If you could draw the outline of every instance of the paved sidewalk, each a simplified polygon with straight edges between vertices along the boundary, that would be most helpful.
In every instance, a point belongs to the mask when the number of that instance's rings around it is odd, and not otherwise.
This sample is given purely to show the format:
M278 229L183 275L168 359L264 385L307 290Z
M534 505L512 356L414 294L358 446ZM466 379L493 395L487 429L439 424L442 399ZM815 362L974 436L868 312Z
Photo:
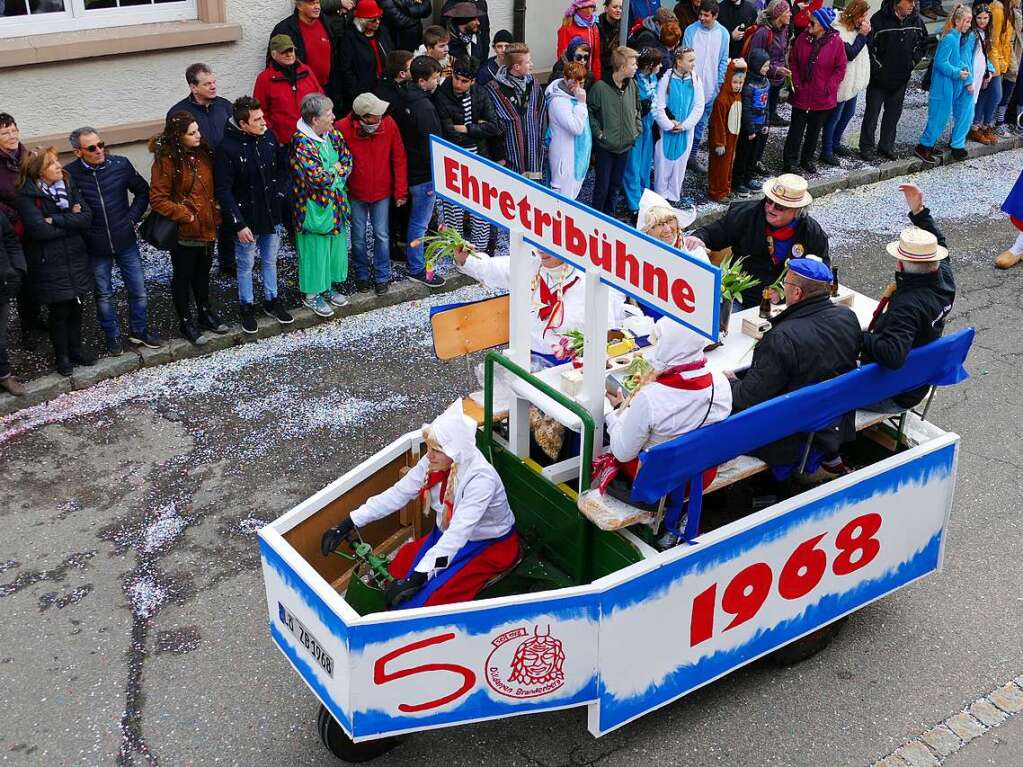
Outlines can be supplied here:
M979 767L993 765L1000 767L1018 767L1023 764L1023 716L1016 716L997 728L976 739L961 750L944 761L942 767Z

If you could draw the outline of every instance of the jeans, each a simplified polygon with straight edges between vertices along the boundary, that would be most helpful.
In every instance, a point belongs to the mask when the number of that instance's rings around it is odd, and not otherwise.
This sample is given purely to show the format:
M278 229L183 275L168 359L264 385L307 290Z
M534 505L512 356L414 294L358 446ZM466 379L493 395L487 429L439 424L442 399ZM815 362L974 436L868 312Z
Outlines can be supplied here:
M419 240L426 234L434 209L435 199L432 182L429 181L409 186L409 219L407 233L407 257L409 274L421 275L425 270L424 247L420 241L415 247L411 246L414 241Z
M987 88L981 90L975 110L974 124L993 127L996 110L1001 100L1002 92L1002 79L1000 75L991 79Z
M147 300L141 256L137 245L132 245L125 250L110 257L91 258L96 290L96 306L97 320L107 337L112 339L120 337L120 328L115 307L113 303L112 267L115 260L117 264L128 295L129 313L129 329L133 336L145 335L147 331Z
M798 164L807 164L812 163L816 152L817 143L825 119L829 112L825 110L810 111L793 107L790 124L783 151L783 161L787 172L794 168Z
M595 177L591 207L597 210L613 216L615 209L615 200L619 191L622 187L624 175L630 152L626 151L616 154L597 146L594 151L596 160L595 165Z
M840 103L829 113L824 125L821 153L822 156L832 156L836 147L841 146L844 132L856 112L857 96Z
M363 202L352 198L350 202L352 211L352 264L356 280L362 282L370 281L369 262L366 243L367 237L367 222L371 221L373 229L373 263L374 281L378 283L390 282L389 233L390 199L386 198L372 203Z
M213 242L199 247L186 246L176 243L171 250L172 271L171 292L176 312L180 320L184 321L191 318L190 298L194 297L197 307L209 307L209 277L212 266L213 250Z
M7 298L3 298L0 302L0 379L6 378L11 374L9 363L9 359L7 345L7 329L10 313L10 303Z
M860 135L859 148L861 152L874 149L878 118L882 111L880 137L876 144L877 148L890 152L894 149L897 128L902 112L907 85L903 84L894 88L882 88L871 85L866 89L865 106Z
M235 249L237 264L237 276L239 299L242 304L254 304L253 287L253 270L257 253L259 253L264 297L266 301L273 301L277 296L277 258L280 242L283 232L283 225L278 225L272 234L254 234L255 242L247 243L236 240Z

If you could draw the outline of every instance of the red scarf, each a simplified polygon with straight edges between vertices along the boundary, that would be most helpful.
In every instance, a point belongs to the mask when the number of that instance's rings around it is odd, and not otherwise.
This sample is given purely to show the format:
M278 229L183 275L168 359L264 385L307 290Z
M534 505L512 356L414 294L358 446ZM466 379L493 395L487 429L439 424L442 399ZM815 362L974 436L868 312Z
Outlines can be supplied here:
M441 471L428 471L426 479L419 492L420 499L428 503L428 497L431 489L439 484L439 497L444 509L442 516L442 523L441 527L446 530L450 523L453 512L453 508L451 502L445 500L445 496L450 470Z
M579 281L579 276L574 277L559 290L551 290L541 275L539 280L539 286L541 306L538 313L541 320L546 322L543 333L544 336L549 330L559 328L563 321L564 315L563 294Z
M700 359L692 362L674 366L667 369L657 376L656 382L674 389L689 390L701 390L712 386L712 374L708 373L690 378L683 378L681 373L694 371L703 368L706 364L706 358L701 357Z
M383 73L383 63L380 54L379 44L376 37L369 37L369 40L375 61L376 76L379 80Z
M781 264L787 260L791 252L792 241L796 235L797 227L795 223L790 223L790 225L779 228L774 228L765 223L765 233L768 243L769 254L775 267Z

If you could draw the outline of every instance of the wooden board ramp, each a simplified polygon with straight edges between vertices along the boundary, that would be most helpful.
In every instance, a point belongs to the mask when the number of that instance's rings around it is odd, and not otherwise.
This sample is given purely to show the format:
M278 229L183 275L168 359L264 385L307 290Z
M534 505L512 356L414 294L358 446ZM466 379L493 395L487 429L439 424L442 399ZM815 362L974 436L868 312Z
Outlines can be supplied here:
M442 360L454 359L475 352L507 344L509 340L509 298L507 294L493 298L456 306L433 313L431 318L435 355Z

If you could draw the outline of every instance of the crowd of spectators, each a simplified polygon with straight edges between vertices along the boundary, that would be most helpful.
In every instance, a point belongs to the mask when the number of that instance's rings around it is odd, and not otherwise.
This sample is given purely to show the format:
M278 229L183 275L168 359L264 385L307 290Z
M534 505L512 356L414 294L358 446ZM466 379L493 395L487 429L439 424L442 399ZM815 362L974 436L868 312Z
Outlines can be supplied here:
M157 348L164 343L150 328L137 229L151 208L142 230L171 226L172 297L182 336L198 346L228 329L221 308L210 305L211 268L236 279L242 330L255 334L258 311L283 324L294 321L278 296L276 260L284 236L296 245L302 303L327 318L348 301L341 289L352 259L356 290L387 293L395 257L408 260L408 277L435 289L445 281L425 264L422 240L431 227L455 227L480 251L494 238L488 223L435 199L429 159L430 136L439 136L574 199L592 172L592 191L583 203L635 225L642 190L652 188L679 208L693 206L682 190L686 171L707 176L709 196L717 201L749 196L767 173L762 156L769 131L786 130L781 171L810 174L855 152L842 139L864 93L858 153L864 159L895 158L895 135L911 74L924 57L929 36L923 18L947 19L924 84L930 90L928 124L914 152L927 164L939 160L938 139L952 118L951 154L962 157L968 139L988 144L1018 129L1023 31L1019 0L979 0L948 12L928 2L919 11L912 0L885 0L873 15L866 0L849 0L840 14L820 0L772 0L763 8L751 0L682 0L671 10L655 0L632 0L624 25L622 0L571 0L556 31L557 56L546 84L536 79L531 49L504 29L491 35L487 0L447 0L436 26L428 0L342 0L328 12L315 0L295 0L294 12L272 28L264 67L249 93L230 101L218 94L216 73L200 62L186 69L187 96L167 110L165 129L150 141L153 162L148 183L127 158L109 153L97 128L79 127L68 138L75 160L62 165L57 148L26 149L13 116L0 112L0 226L4 235L0 279L0 386L15 395L23 390L7 364L6 330L11 306L16 304L24 346L34 347L38 331L49 330L57 372L70 376L75 366L96 363L81 342L82 310L90 295L111 356L131 345ZM117 264L128 298L127 332L123 332L113 302L112 265ZM257 307L254 281L257 270L263 297ZM787 95L791 119L777 111Z

